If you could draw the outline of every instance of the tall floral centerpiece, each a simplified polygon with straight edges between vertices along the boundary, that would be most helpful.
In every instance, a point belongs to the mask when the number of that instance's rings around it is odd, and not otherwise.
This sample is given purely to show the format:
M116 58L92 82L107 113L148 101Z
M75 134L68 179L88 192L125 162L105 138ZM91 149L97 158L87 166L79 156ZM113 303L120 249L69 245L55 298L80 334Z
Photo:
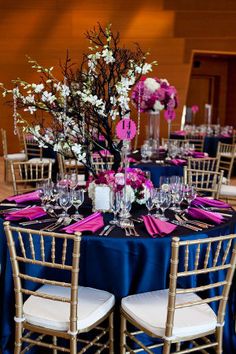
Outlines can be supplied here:
M53 67L45 68L36 61L28 58L30 64L34 70L39 73L39 81L35 83L27 82L19 78L13 81L15 88L8 90L2 83L3 95L13 94L14 106L14 121L22 123L27 131L32 134L42 147L52 146L53 150L62 154L71 156L85 164L90 171L94 173L91 156L94 151L100 152L105 147L114 157L114 167L116 171L120 164L122 143L115 139L115 126L130 110L130 99L129 95L132 88L142 75L152 71L152 65L157 62L146 63L146 55L137 44L133 51L119 46L119 33L113 33L110 26L104 28L99 24L97 28L87 32L86 37L90 43L88 52L83 55L81 66L72 65L71 59L67 56L65 63L61 65L61 78L55 76ZM32 118L26 121L21 112L26 116L27 111ZM99 141L102 136L103 142Z
M132 100L138 111L143 112L149 112L148 138L149 142L153 147L158 149L159 145L159 135L160 115L160 111L165 110L164 116L167 121L170 122L175 118L175 113L174 109L178 106L177 92L174 86L171 86L166 79L152 78L142 77L136 85L135 85L131 96Z

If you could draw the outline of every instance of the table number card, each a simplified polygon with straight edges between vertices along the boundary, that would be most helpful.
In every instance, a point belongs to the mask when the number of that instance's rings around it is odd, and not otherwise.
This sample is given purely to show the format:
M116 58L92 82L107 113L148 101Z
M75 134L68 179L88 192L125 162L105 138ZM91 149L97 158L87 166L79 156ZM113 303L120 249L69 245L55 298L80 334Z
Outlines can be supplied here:
M105 185L97 185L94 190L93 206L93 210L97 211L106 212L110 211L111 209L110 200L111 202L111 193L112 191L110 187L104 184Z
M119 139L122 140L126 140L130 141L131 140L135 137L136 133L136 125L134 121L128 118L125 118L118 122L118 123L116 127L116 133Z

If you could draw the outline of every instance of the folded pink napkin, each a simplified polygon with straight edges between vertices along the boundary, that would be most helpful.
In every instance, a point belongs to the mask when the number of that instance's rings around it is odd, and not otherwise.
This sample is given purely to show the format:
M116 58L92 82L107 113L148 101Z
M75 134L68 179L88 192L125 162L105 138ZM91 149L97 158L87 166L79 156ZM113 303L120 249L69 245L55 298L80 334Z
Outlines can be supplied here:
M34 206L34 207L22 209L23 210L13 211L11 212L6 214L5 220L19 220L24 219L33 220L41 217L47 215L47 214L42 208L38 206Z
M182 159L173 159L168 162L170 163L177 166L181 166L185 164L186 164L186 160Z
M230 208L230 205L222 201L213 199L210 199L206 197L196 197L191 204L193 206L198 206L200 205L209 206L221 208Z
M193 151L192 153L191 151L191 156L195 158L202 158L206 157L206 154L203 152Z
M96 158L98 157L102 157L100 156L105 157L111 156L110 152L108 150L104 149L105 150L100 150L99 152L95 152L91 155Z
M95 213L87 217L82 220L77 222L62 229L64 231L66 231L66 233L74 233L78 231L80 232L85 231L89 231L96 232L96 231L104 226L104 223L103 218L100 212L95 212Z
M128 161L131 163L133 163L137 162L137 160L131 157L128 157Z
M12 196L7 198L8 201L15 201L17 203L23 203L29 201L39 201L40 199L39 195L39 191L34 191L32 192L20 195Z
M148 233L154 238L159 236L162 237L166 235L171 233L172 231L176 229L177 226L167 222L153 217L154 216L147 215L145 216L143 216L143 220Z
M174 133L175 135L184 136L186 135L186 131L184 130L178 130L180 131L175 131Z
M223 222L224 220L223 216L220 214L216 212L207 211L202 209L193 208L191 207L186 213L194 219L209 221L219 224Z

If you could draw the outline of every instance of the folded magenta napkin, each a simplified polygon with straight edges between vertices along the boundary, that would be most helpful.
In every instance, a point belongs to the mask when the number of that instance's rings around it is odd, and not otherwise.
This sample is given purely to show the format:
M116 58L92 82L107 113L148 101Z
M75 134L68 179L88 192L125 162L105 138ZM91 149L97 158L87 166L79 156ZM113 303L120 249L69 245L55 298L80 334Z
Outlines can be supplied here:
M96 232L96 231L104 226L104 223L103 218L100 212L95 212L95 213L77 222L62 229L64 231L67 233L74 233L78 231L80 232L85 231L89 231Z
M186 131L184 130L177 130L179 131L175 131L174 134L175 135L181 136L185 136L186 135Z
M186 160L182 159L173 159L168 162L170 163L177 166L181 166L185 164L186 164Z
M101 150L98 152L94 152L92 155L93 157L98 158L102 156L102 157L106 157L111 156L111 152L110 154L109 150L103 149L105 150Z
M143 220L148 233L151 236L154 238L159 236L162 237L166 235L171 233L172 231L176 229L176 225L174 225L165 221L152 217L154 216L147 215L145 216L143 216Z
M194 219L209 221L213 222L217 224L218 224L222 223L224 219L222 215L216 212L207 211L202 209L193 208L191 207L186 213Z
M20 220L24 219L33 220L41 217L47 215L47 214L42 208L38 206L34 206L34 207L22 209L22 210L13 211L9 213L6 214L5 220L13 221L16 220Z
M132 163L136 163L138 161L132 157L128 157L128 162Z
M209 155L203 152L193 151L192 153L191 151L191 156L194 158L203 158L208 156Z
M17 203L23 203L29 201L38 201L40 200L39 193L38 191L35 191L27 193L20 195L12 196L7 198L8 201L15 201Z
M201 205L205 206L209 206L221 208L230 208L230 205L222 201L213 199L210 199L206 197L197 197L192 201L191 205L193 206L197 206Z

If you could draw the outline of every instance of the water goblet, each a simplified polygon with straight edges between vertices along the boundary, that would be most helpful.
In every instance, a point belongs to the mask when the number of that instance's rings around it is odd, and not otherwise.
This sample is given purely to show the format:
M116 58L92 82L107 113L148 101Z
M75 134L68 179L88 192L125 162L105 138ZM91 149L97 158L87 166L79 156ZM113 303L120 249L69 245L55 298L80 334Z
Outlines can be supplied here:
M160 208L162 212L162 217L161 215L160 220L165 221L169 220L167 219L169 218L165 217L165 214L164 213L166 209L168 209L171 203L171 196L170 194L165 192L161 192L162 196L161 194L161 199Z
M154 215L153 216L157 218L160 217L160 214L158 210L160 207L160 202L161 194L160 192L156 187L155 192L153 198L154 206L156 209L156 211Z
M75 207L76 211L72 216L75 219L83 219L83 216L79 214L79 207L83 204L84 200L84 191L83 189L79 189L77 190L73 190L71 191L72 199L72 205Z
M110 202L110 206L112 211L114 215L113 221L112 219L110 222L110 224L117 225L119 225L119 221L117 217L118 212L120 211L121 205L121 197L120 193L116 192L113 192L111 196Z
M60 216L66 217L70 216L68 214L68 210L72 205L72 196L71 192L67 191L62 191L64 192L59 193L59 196L58 201L60 206L64 209L64 214L63 212Z
M195 199L197 195L196 188L192 186L186 185L184 188L184 194L183 199L185 199L186 200L188 204L187 210L187 212L191 205L191 202Z

